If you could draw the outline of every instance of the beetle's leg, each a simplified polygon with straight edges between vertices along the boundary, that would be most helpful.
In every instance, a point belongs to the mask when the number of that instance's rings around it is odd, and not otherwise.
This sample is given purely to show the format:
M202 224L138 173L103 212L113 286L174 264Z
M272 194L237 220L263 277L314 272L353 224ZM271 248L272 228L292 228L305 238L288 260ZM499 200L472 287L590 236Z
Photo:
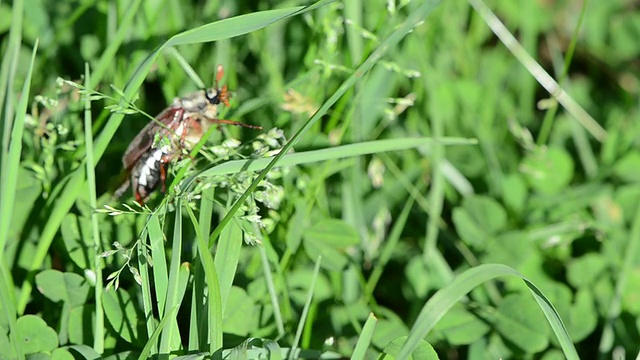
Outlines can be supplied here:
M160 162L159 170L160 174L161 190L162 193L166 193L166 186L167 164L170 160L170 159L167 155L163 156Z
M214 119L209 121L213 122L211 123L218 124L223 124L239 126L248 128L257 129L262 129L262 127L260 126L247 124L236 121L229 120L223 119Z
M142 206L144 206L144 200L141 195L137 188L135 189L134 190L134 194L137 202Z

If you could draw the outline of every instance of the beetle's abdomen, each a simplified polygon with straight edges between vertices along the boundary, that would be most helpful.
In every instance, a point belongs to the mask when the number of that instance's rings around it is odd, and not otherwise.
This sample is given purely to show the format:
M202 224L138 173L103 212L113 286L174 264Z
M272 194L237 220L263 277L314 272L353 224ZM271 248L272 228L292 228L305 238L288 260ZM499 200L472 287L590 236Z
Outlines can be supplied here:
M159 184L165 180L167 163L171 160L171 152L168 146L150 150L143 154L131 172L131 182L136 199L139 203L143 203L147 198L151 192L155 190Z

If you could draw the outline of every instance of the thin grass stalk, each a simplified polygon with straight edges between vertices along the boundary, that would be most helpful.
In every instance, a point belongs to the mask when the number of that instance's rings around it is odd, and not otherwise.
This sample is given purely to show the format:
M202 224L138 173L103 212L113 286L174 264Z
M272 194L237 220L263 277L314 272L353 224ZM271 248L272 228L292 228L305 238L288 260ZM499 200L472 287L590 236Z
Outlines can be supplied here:
M370 303L374 302L373 293L377 284L383 273L385 267L391 258L396 247L400 240L400 237L405 226L411 209L415 202L415 198L410 196L408 202L407 200L399 216L395 220L392 228L380 252L380 254L366 283L364 291L364 298Z
M583 0L581 9L577 24L573 31L570 42L565 55L563 68L558 80L558 84L562 85L567 77L569 69L575 50L580 31L585 18L588 0ZM539 147L547 143L554 121L558 107L555 101L545 114L539 134L536 142Z
M260 254L261 260L262 268L270 299L273 307L274 317L278 331L278 336L282 338L285 334L284 324L277 293L275 284L273 280L272 274L265 248L262 246L258 246L258 250ZM257 228L257 224L253 226Z
M322 256L318 256L311 281L310 281L308 294L307 295L307 299L303 308L298 325L294 339L292 343L290 351L288 355L288 359L290 360L294 358L299 350L298 347L307 318L313 297L314 293L315 286L320 269L320 265L322 260Z
M426 234L423 251L423 261L427 263L437 249L437 241L444 200L445 180L441 170L445 155L445 147L437 142L432 147L431 159L432 179L427 202L428 206L427 214L428 220L426 227ZM440 138L444 136L444 119L434 113L431 117L431 129L435 138Z
M149 337L153 334L156 328L156 321L153 315L153 308L151 284L151 278L149 270L149 255L148 248L142 244L137 247L138 261L138 267L140 275L142 292L142 301L143 311L146 329ZM142 231L141 239L147 239L148 233L146 228ZM153 347L150 352L155 355L157 352L157 347Z
M162 319L164 315L164 305L166 300L169 277L167 268L165 248L165 236L162 230L159 217L157 213L155 213L150 216L149 222L146 228L148 232L149 239L151 250L151 259L153 259L153 275L154 287L159 315Z
M508 49L549 93L597 140L602 142L607 134L606 130L587 112L531 57L504 25L486 5L482 0L468 0L471 5L475 8L487 24Z
M633 273L636 261L636 256L640 248L640 206L637 206L631 229L624 253L623 261L615 277L615 286L613 295L609 303L602 334L598 348L599 358L605 358L612 351L615 341L615 332L614 328L615 324L620 318L622 311L622 306L623 296L629 276Z
M104 290L102 276L102 268L101 245L97 214L93 210L90 215L92 232L95 281L94 292L96 307L94 333L94 342L93 347L96 352L100 354L104 353L104 313L102 305L102 295ZM86 156L87 180L89 199L91 209L97 209L97 200L95 180L93 149L92 121L90 91L91 75L88 63L85 63L85 87L84 100L85 104L84 113L84 130L86 149L87 149Z

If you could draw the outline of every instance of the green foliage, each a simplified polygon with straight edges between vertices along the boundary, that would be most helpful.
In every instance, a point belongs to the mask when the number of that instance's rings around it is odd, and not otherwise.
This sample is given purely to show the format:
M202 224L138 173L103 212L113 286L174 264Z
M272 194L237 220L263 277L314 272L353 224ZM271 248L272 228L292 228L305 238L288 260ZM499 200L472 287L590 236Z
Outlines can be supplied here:
M0 80L1 154L0 225L0 358L225 358L230 359L355 358L545 358L637 357L640 350L640 262L639 166L638 79L636 68L640 12L628 1L497 1L379 0L254 2L154 0L65 2L16 0L0 4L0 42L3 52ZM170 166L165 194L156 191L145 206L132 202L130 194L114 200L123 154L137 132L176 97L213 84L218 63L224 66L223 84L232 92L231 107L219 106L219 117L261 126L262 130L226 126L212 127L190 153L183 151ZM156 146L169 144L168 138L155 134Z

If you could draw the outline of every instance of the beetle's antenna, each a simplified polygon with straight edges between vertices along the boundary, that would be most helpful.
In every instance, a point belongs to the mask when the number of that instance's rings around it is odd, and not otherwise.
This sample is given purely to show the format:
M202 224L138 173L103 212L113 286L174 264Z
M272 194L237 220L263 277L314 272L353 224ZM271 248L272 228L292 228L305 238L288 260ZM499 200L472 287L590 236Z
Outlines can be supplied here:
M225 85L221 88L219 87L219 83L224 75L223 66L219 64L217 66L217 70L215 83L215 87L218 93L219 98L221 102L225 104L225 106L230 107L228 99L230 98L230 94L227 90L227 86Z
M218 87L218 84L219 82L222 78L224 74L224 73L222 65L218 64L217 66L216 81L216 87Z

